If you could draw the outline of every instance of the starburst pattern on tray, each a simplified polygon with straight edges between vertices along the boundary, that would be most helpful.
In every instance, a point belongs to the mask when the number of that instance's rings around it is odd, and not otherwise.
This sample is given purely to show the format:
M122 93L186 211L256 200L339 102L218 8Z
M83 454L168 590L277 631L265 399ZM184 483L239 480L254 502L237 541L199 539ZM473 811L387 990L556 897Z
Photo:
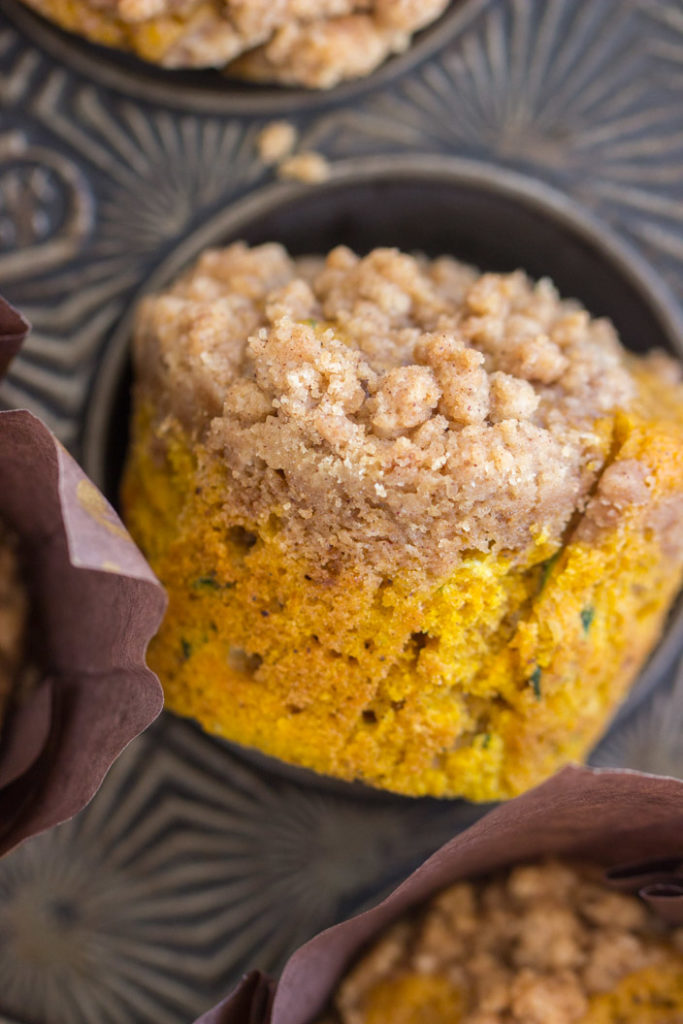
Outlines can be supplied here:
M237 186L244 187L263 174L263 167L256 158L256 128L217 119L200 120L186 115L174 116L165 110L149 115L130 103L120 104L117 121L93 91L83 96L82 112L88 125L101 133L118 162L102 202L102 232L98 244L99 251L122 252L127 246L129 251L146 253L157 250L167 240L181 237L196 222L198 211L209 208Z
M644 60L621 4L546 4L533 0L514 0L493 6L457 48L447 51L404 84L398 95L382 94L372 106L384 118L413 126L423 139L431 137L437 145L464 145L473 150L570 175L619 133L622 119L641 102L648 85L638 73Z
M452 804L338 796L267 775L182 721L166 716L157 727L135 742L115 766L93 804L75 820L29 842L0 863L0 1009L43 1024L130 1022L160 1024L186 1023L227 990L243 970L256 965L273 971L290 951L320 929L376 898L455 831ZM470 809L458 819L458 828L482 812Z
M683 88L683 10L680 5L669 0L635 0L640 38L648 61L648 73L652 86L663 97L669 97L674 116L662 124L657 138L652 138L647 149L643 146L638 156L639 160L649 159L649 174L622 191L616 198L623 204L625 229L633 234L640 245L662 269L673 289L683 296L683 209L680 168L683 161L683 136L680 119L680 99Z
M683 16L674 4L603 0L594 4L548 3L543 0L515 0L490 6L462 37L459 45L447 49L394 89L377 93L362 109L341 110L314 123L305 136L306 146L326 146L335 156L352 147L375 152L379 149L435 149L483 158L529 172L562 187L632 238L663 267L673 286L680 291L681 270L667 270L667 260L683 261L683 212L680 168L683 162L683 134L680 130L680 94L683 84ZM668 62L670 74L662 83L662 66Z
M3 99L0 138L2 204L0 208L0 276L5 294L19 303L33 325L33 333L3 386L2 399L10 406L30 405L66 443L74 443L92 372L93 359L109 329L119 318L130 290L148 274L165 243L182 238L210 209L253 182L264 170L258 159L255 142L258 127L215 117L200 119L103 97L96 87L75 79L23 44L16 31L0 29L0 83Z

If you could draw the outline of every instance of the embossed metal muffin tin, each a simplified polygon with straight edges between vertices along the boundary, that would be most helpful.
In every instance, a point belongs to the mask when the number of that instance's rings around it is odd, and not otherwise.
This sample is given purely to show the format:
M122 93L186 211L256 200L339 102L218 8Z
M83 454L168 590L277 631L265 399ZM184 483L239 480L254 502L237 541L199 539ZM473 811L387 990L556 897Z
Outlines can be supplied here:
M215 73L169 74L71 38L33 16L15 0L1 0L0 33L0 283L5 294L29 313L35 332L0 394L4 403L36 410L105 483L116 383L122 380L129 306L144 283L165 280L203 245L255 228L261 218L308 199L298 186L276 184L257 158L255 137L265 122L286 112L302 132L302 146L323 150L333 166L333 189L378 176L442 182L469 175L520 191L560 215L563 203L609 251L632 250L664 335L678 334L683 294L683 13L673 0L463 0L402 55L368 78L325 94L242 87ZM381 797L370 802L292 781L246 760L185 722L167 716L124 755L89 809L71 823L33 841L0 863L0 1021L22 1024L189 1021L226 991L245 967L273 969L305 936L372 901L479 810L460 804ZM683 689L667 684L680 641L672 630L642 684L660 686L655 700L625 713L595 757L601 762L683 774Z

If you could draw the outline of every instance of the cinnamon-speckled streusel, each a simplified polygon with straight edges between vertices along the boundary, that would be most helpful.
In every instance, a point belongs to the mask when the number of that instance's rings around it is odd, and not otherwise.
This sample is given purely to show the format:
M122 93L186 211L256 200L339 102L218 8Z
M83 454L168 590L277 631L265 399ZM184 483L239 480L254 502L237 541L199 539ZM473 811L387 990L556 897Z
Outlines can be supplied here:
M228 67L229 73L253 80L328 89L344 79L367 75L390 55L406 49L413 33L435 20L445 9L449 0L25 0L29 5L63 27L103 44L131 50L143 58L170 68Z
M292 259L274 243L251 249L238 244L206 253L172 288L144 300L137 317L135 418L123 498L128 524L171 594L168 616L149 653L173 709L198 718L209 730L319 771L408 793L495 799L521 791L587 752L656 640L683 573L683 394L676 364L662 354L646 358L625 354L610 323L559 297L550 281L531 282L523 273L481 274L447 257L431 260L381 248L362 258L341 247L325 258Z
M250 249L240 244L204 254L191 272L163 295L146 300L139 314L136 342L140 376L155 389L166 413L203 438L212 454L227 461L237 486L230 500L244 520L253 521L288 508L281 529L294 548L324 572L341 563L356 562L387 575L412 563L437 574L453 568L464 551L492 552L525 549L533 536L557 545L573 515L582 507L603 466L606 449L604 417L633 400L635 387L611 323L592 319L576 303L560 301L549 280L534 284L522 274L480 276L446 257L432 263L392 250L377 250L362 259L342 247L323 260L294 261L277 244Z
M336 1021L340 1024L680 1024L683 1020L683 931L668 927L633 896L608 890L597 867L549 861L512 868L510 872L479 883L461 882L445 890L420 911L394 925L359 961L339 987L327 1024Z
M27 591L22 579L16 536L0 521L0 728L15 687L25 654L25 643L29 605Z

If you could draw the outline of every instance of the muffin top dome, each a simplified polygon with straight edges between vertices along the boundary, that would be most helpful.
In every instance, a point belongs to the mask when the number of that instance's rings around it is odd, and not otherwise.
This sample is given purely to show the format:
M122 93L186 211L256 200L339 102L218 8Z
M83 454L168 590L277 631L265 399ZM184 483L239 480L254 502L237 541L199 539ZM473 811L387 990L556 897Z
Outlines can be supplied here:
M145 299L138 318L137 353L141 381L153 382L163 413L192 433L210 453L221 455L237 488L245 521L280 515L290 539L316 561L328 559L331 537L336 560L359 560L390 572L397 559L413 558L436 573L445 570L466 552L525 552L531 542L559 543L575 512L583 510L609 455L616 411L629 408L638 395L633 369L640 361L624 351L609 320L592 318L576 301L561 300L550 281L531 282L522 272L483 275L447 256L432 260L381 248L362 258L340 246L325 258L292 258L277 243L251 248L239 243L203 254L194 267L165 293ZM619 468L619 480L605 479L605 500L622 501L647 486L648 467L635 462ZM661 355L649 360L653 372L676 377L676 365Z

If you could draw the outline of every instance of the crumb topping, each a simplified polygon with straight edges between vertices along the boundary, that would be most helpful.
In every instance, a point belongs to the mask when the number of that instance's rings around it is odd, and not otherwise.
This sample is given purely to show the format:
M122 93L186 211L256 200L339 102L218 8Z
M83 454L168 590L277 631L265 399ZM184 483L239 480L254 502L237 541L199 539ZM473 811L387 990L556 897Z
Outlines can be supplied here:
M462 1000L457 1015L429 1016L430 1020L458 1020L459 1024L577 1024L584 1019L592 998L611 991L629 974L661 963L673 952L683 962L683 928L676 931L666 926L635 897L605 888L598 868L548 861L540 864L522 865L482 883L461 882L446 889L413 918L402 919L380 938L341 984L333 1004L342 1024L367 1024L384 1019L372 1013L378 992L411 977L446 980ZM428 1019L416 1015L404 1019Z
M303 151L287 157L278 164L277 173L279 177L309 184L318 184L328 179L330 175L330 166L324 155L315 151Z
M260 132L257 141L259 156L266 165L278 164L292 153L297 141L298 135L296 128L291 122L281 120L268 123Z
M611 322L592 318L577 302L561 299L548 279L533 283L521 272L484 275L447 257L431 260L381 248L362 258L342 246L323 258L292 259L278 244L250 248L240 243L204 253L193 268L165 293L147 298L139 311L135 344L140 389L151 389L167 430L176 421L204 447L209 458L224 460L239 512L250 522L277 515L291 541L318 562L328 562L332 544L336 558L376 563L385 571L411 557L437 572L453 566L464 551L525 552L536 537L558 544L575 512L584 508L609 454L609 415L633 401L636 385ZM647 466L620 466L604 483L592 516L600 521L635 484L647 489Z

